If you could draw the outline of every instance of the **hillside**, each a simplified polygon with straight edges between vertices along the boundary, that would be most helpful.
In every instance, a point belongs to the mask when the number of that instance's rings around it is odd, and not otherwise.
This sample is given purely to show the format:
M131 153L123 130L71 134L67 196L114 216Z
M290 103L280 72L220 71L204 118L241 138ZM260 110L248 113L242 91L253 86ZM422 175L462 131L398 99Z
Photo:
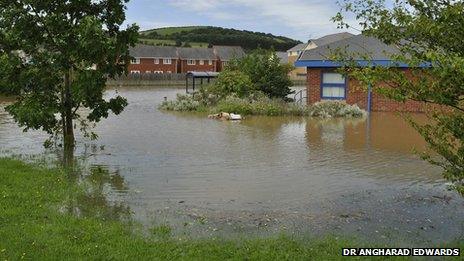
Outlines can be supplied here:
M183 46L184 45L191 46L206 47L209 45L222 45L241 46L245 49L249 50L259 48L269 49L273 48L277 51L286 51L301 42L286 37L263 33L217 27L203 26L190 26L188 27L171 27L154 29L141 32L141 42L146 44L161 45Z

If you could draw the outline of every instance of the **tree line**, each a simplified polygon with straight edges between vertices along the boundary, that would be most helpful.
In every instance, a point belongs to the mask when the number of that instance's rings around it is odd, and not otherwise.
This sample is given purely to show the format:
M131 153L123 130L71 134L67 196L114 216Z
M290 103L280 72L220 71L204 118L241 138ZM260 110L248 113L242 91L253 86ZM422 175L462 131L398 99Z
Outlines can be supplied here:
M205 27L201 28L191 29L167 35L162 35L155 31L149 33L145 36L152 39L169 40L173 40L177 42L204 42L213 45L223 45L240 46L247 50L251 50L260 48L265 49L273 49L277 51L285 51L302 42L285 37L279 36L275 36L271 34L253 32L244 30L229 29L216 27Z

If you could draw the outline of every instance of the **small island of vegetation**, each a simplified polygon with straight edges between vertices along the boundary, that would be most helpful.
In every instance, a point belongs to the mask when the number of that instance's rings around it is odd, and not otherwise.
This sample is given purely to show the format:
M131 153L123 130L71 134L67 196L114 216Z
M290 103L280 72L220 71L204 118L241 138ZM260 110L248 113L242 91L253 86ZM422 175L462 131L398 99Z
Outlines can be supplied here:
M193 94L179 94L176 100L164 102L158 107L162 110L171 111L183 111L217 113L222 112L235 113L243 115L254 115L277 116L285 115L292 116L306 116L324 118L338 117L357 118L362 117L367 113L356 105L351 105L341 101L324 101L310 105L294 103L289 97L293 92L290 88L293 84L288 75L292 69L291 65L281 63L272 51L257 50L240 59L233 60L220 75L215 83L205 86Z

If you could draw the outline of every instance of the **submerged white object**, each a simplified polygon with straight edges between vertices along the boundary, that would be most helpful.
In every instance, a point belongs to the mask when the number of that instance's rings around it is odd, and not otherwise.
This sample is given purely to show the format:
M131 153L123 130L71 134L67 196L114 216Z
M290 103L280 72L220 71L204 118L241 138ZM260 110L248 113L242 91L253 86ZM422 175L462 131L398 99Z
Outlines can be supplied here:
M238 114L235 114L231 113L230 116L230 120L242 120L242 116Z

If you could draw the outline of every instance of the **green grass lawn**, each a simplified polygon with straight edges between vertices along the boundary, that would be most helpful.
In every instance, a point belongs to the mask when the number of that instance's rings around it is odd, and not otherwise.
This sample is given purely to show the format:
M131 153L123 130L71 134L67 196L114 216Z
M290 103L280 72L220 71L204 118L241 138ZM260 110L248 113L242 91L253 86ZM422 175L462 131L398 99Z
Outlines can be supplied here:
M94 217L78 217L64 210L68 209L84 194L84 189L78 185L61 170L49 170L10 159L0 159L0 260L16 260L20 259L39 260L63 260L106 259L125 260L240 260L246 259L255 260L341 260L341 246L354 246L350 242L328 238L310 242L305 242L284 237L267 239L239 240L195 240L179 241L169 236L170 231L168 227L153 228L148 236L138 232L136 225Z

